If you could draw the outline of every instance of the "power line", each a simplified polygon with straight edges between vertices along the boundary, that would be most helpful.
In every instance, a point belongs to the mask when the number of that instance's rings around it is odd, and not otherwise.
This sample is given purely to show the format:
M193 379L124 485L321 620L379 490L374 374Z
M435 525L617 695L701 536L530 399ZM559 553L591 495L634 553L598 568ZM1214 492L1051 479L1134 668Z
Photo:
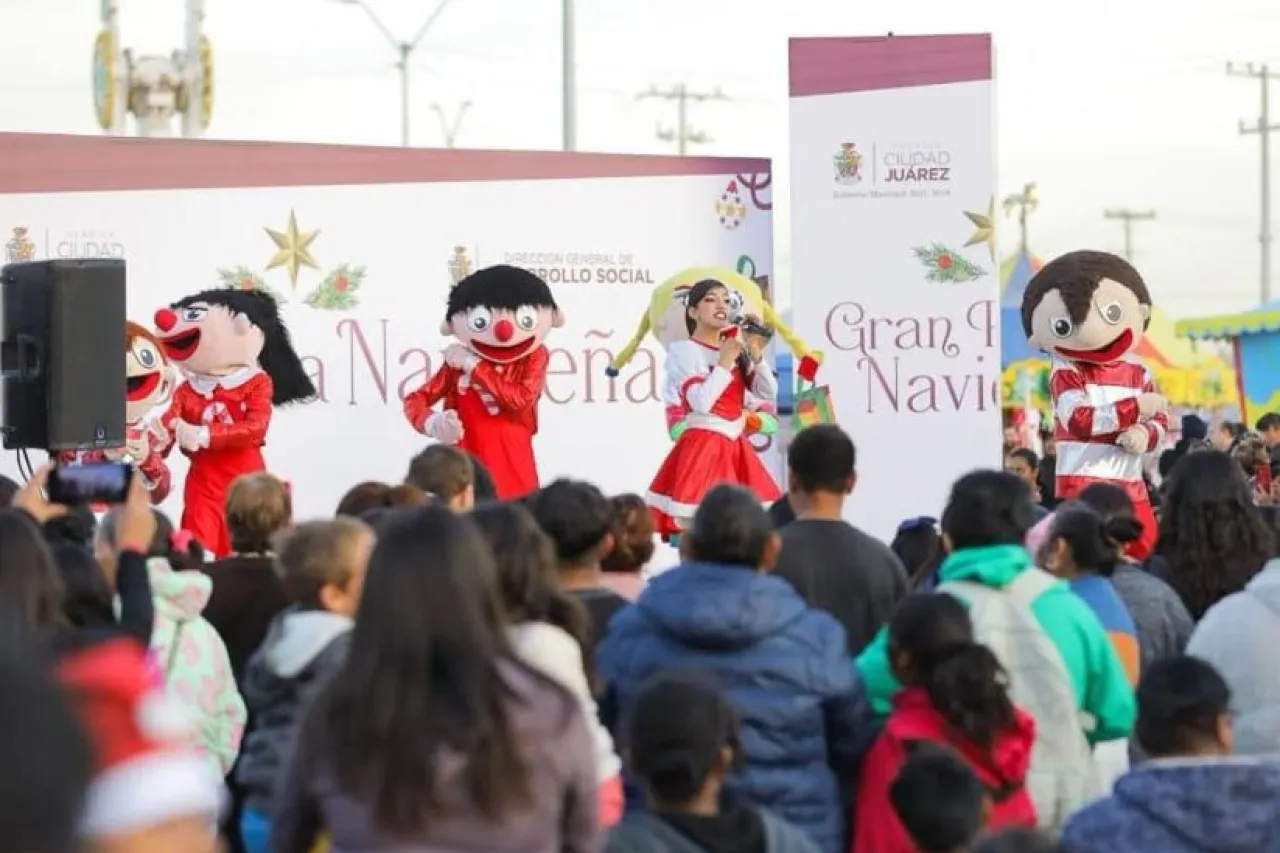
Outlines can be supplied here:
M638 96L637 100L646 100L655 99L675 102L677 111L677 126L673 128L658 127L656 135L659 140L676 143L678 155L686 155L689 144L706 144L713 140L704 132L690 127L688 119L688 108L690 103L702 103L712 101L726 101L730 99L718 89L710 92L691 91L683 82L665 90L654 87Z
M1104 219L1121 221L1124 238L1124 248L1123 253L1126 260L1132 260L1133 255L1132 231L1134 222L1155 220L1157 213L1153 210L1136 211L1126 208L1104 210L1103 215Z
M1272 240L1270 216L1270 159L1269 136L1272 131L1280 130L1280 126L1271 124L1269 109L1269 80L1280 78L1280 74L1271 72L1267 64L1256 65L1251 62L1241 66L1229 62L1226 69L1228 76L1241 77L1259 81L1261 98L1259 116L1254 124L1248 126L1243 119L1239 123L1239 131L1241 135L1257 134L1260 139L1260 228L1259 232L1260 252L1260 298L1263 303L1270 302L1271 270L1271 244Z

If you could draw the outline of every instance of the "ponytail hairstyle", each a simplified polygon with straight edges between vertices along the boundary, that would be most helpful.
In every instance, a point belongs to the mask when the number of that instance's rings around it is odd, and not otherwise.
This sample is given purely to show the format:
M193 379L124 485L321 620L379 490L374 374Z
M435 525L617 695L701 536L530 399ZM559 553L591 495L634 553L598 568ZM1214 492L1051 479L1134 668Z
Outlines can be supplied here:
M1119 515L1107 518L1082 502L1074 501L1059 508L1054 514L1047 542L1051 544L1059 540L1066 542L1078 571L1110 578L1121 559L1121 551L1125 545L1138 539L1142 530L1141 524L1131 517Z
M174 571L201 569L205 560L205 550L189 531L177 530L167 516L158 509L151 508L156 522L156 527L145 556L149 558L164 558ZM104 542L113 549L118 546L119 509L113 508L103 517L99 527L99 535Z
M984 750L992 747L998 734L1016 724L1015 709L1008 691L1008 676L990 649L974 640L972 624L966 607L957 599L944 593L924 593L909 596L901 602L889 626L891 658L905 683L925 689L932 705L954 729Z

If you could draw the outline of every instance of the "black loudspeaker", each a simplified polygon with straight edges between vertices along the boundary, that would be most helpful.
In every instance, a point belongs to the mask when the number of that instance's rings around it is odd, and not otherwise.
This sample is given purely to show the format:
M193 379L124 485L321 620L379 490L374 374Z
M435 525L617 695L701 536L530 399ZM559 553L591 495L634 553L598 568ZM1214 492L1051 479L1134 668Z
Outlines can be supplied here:
M31 448L51 451L101 448L125 445L126 382L124 360L125 310L125 261L117 259L58 260L6 265L0 272L0 372L3 376L3 443L6 448Z

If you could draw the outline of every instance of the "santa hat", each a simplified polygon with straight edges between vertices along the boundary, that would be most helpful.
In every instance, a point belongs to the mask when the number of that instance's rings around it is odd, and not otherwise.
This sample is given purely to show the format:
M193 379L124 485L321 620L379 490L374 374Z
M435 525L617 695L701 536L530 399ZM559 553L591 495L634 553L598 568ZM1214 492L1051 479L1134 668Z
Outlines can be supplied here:
M216 820L222 801L221 781L193 746L194 729L184 709L155 686L143 649L129 639L108 641L74 653L59 665L59 676L75 700L80 717L93 742L96 755L96 773L89 790L81 830L85 837L97 837L150 827L177 818L193 816Z

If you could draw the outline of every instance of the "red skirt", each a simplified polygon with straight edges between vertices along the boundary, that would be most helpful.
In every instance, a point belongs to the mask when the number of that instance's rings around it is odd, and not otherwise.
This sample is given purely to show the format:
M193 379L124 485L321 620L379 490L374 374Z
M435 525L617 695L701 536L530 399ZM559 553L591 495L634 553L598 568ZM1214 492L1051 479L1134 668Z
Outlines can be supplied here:
M732 439L713 431L699 428L689 428L680 435L652 481L645 498L658 533L663 536L678 534L692 517L704 495L715 486L727 483L749 488L764 504L771 503L782 496L778 485L760 461L745 435Z

